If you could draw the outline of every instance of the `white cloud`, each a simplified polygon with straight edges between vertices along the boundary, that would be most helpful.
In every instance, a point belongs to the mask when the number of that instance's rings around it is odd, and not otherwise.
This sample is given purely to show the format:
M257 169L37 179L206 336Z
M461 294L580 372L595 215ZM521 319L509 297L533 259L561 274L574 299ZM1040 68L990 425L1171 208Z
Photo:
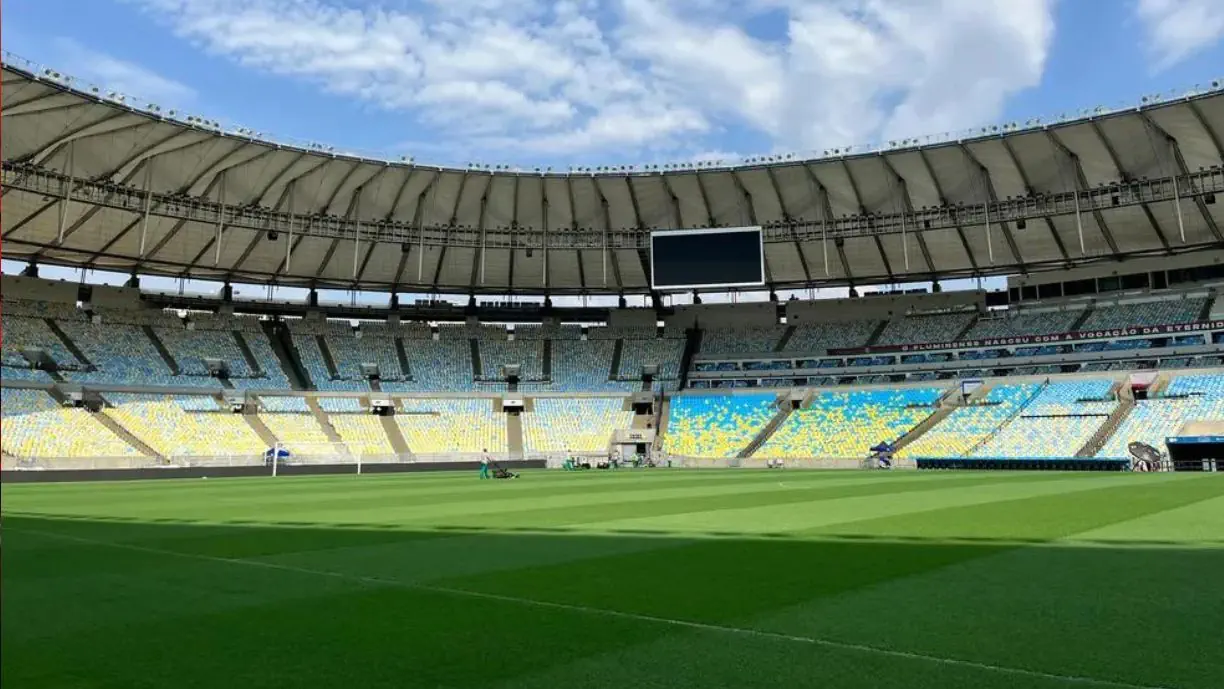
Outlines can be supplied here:
M1165 69L1218 42L1224 37L1224 3L1219 0L1137 0L1135 7L1136 16L1144 26L1148 51L1156 69Z
M333 93L411 114L469 148L555 155L610 154L631 161L646 155L684 155L722 145L712 134L739 131L772 142L775 150L814 149L900 136L927 134L984 124L1000 116L1008 96L1039 83L1053 33L1052 0L615 0L437 0L363 8L340 0L129 0L166 21L178 34L213 52L262 71L308 80ZM769 18L778 31L749 30L747 19Z
M197 96L196 91L188 86L143 67L86 47L72 40L60 38L52 41L51 52L57 68L68 74L91 83L121 92L131 97L138 97L157 104L179 107L191 105Z

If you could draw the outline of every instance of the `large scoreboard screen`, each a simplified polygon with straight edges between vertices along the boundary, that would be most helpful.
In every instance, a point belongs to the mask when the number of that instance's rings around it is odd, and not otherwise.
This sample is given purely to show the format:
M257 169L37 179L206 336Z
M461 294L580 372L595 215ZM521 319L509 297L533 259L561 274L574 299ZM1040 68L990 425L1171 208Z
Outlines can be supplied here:
M718 287L759 287L765 284L762 231L760 227L726 228L656 231L651 235L651 283L653 288L660 290L679 290Z

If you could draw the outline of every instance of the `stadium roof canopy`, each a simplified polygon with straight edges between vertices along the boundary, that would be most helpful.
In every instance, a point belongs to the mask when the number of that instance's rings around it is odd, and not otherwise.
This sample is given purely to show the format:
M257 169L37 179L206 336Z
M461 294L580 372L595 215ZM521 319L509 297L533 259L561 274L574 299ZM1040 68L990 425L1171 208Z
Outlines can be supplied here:
M1224 188L1224 89L1127 110L956 141L808 160L682 170L625 169L575 173L450 168L348 157L315 147L295 148L255 139L250 132L224 132L211 122L131 107L112 95L74 89L55 77L4 66L2 83L3 247L5 257L115 271L256 283L414 292L499 293L633 293L649 291L649 232L654 229L765 226L767 278L774 288L900 282L1057 269L1083 263L1193 251L1221 244L1224 207L1212 194Z

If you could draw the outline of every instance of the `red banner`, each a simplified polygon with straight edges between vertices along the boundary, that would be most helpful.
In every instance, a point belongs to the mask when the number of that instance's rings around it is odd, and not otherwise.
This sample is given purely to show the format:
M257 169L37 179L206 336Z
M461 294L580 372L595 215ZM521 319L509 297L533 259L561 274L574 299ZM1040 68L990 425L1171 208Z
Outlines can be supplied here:
M839 356L868 354L924 352L954 349L967 349L1052 344L1090 340L1109 340L1128 337L1170 335L1196 333L1214 330L1224 330L1224 320L1202 322L1075 332L1071 333L964 340L957 342L949 342L903 345L896 345L835 349L829 350L829 355Z

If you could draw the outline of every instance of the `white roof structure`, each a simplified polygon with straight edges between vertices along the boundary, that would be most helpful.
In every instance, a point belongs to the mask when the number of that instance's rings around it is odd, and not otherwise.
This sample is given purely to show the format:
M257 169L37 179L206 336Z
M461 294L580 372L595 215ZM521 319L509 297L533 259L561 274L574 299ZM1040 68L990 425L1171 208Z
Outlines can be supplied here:
M894 282L1033 272L1142 255L1168 255L1221 246L1224 209L1213 194L1224 189L1224 89L1095 117L944 143L824 159L684 170L629 170L565 173L462 169L355 158L315 149L294 148L220 131L210 124L132 108L116 100L5 64L2 76L3 250L6 257L124 272L324 288L473 293L629 293L649 291L649 231L656 229L765 226L767 280L775 288Z

